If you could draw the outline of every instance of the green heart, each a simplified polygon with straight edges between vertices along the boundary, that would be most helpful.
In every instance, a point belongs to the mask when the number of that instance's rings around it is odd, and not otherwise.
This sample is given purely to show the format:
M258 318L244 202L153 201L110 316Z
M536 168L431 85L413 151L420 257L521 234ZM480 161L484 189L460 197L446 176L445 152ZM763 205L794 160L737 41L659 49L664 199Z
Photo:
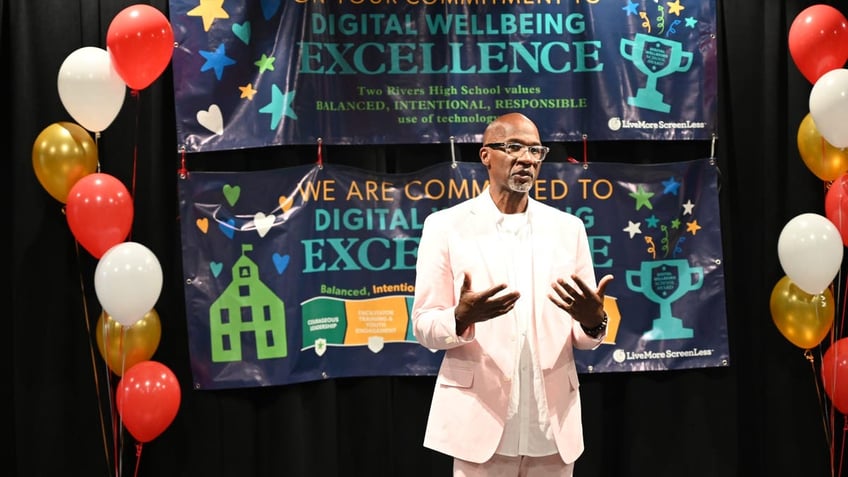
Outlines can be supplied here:
M233 207L238 200L240 195L240 186L231 186L228 184L223 185L223 193L228 203Z

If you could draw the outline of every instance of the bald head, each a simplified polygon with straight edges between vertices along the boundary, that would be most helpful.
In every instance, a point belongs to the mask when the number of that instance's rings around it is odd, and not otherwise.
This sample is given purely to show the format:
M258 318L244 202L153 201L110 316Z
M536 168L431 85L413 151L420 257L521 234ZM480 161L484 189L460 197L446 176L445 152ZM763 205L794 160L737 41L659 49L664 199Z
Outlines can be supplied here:
M483 144L494 142L501 142L509 138L530 133L535 136L537 141L539 137L538 130L534 122L522 113L512 112L500 116L491 122L484 131L483 138Z

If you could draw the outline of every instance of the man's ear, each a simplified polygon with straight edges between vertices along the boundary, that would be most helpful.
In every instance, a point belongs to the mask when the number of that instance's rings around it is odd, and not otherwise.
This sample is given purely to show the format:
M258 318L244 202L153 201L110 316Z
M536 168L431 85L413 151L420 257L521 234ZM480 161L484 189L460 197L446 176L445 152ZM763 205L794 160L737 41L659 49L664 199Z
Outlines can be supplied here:
M488 169L490 165L490 151L486 148L481 148L479 152L480 159L483 165L484 164Z

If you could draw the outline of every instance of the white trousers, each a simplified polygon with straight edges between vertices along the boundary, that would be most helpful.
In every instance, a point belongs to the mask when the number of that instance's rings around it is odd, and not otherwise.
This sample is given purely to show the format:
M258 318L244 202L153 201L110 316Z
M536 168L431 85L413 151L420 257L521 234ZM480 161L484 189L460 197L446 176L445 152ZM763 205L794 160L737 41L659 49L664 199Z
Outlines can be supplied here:
M542 457L532 457L522 456L512 457L495 454L490 460L481 464L473 463L459 459L454 459L453 477L573 477L574 463L565 464L558 453Z

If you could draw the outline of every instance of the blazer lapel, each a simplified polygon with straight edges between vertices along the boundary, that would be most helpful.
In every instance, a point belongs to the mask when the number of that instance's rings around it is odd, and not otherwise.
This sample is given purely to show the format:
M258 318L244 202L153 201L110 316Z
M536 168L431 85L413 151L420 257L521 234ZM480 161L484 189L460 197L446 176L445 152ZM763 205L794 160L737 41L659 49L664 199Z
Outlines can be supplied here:
M570 334L571 326L571 317L554 306L547 296L553 292L550 283L554 278L552 269L555 265L551 245L552 241L563 239L553 236L554 232L543 212L531 201L528 209L532 232L534 291L534 303L535 315L531 323L529 332L536 335L536 341L539 345L537 351L540 364L544 369L550 366L552 361L556 359L565 342ZM553 318L547 314L557 314Z
M491 201L485 191L474 199L474 205L471 209L471 219L469 225L475 233L476 240L481 260L492 284L501 283L507 283L509 278L507 265L504 255L503 244L499 236L497 226L497 217L493 204L483 201Z

